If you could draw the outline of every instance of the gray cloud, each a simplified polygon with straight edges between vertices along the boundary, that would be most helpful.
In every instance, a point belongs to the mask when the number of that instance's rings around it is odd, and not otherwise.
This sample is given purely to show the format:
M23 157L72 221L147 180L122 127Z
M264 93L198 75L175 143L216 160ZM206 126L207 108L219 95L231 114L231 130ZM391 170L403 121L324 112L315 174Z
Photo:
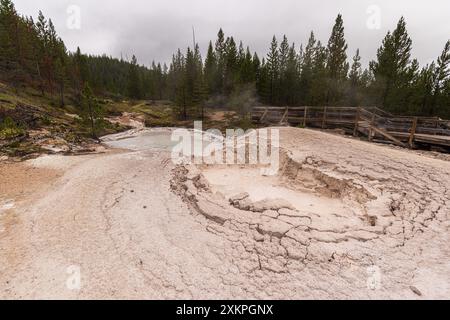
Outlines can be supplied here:
M242 41L260 54L265 55L271 39L274 34L280 39L285 33L291 42L298 44L306 42L311 30L315 30L317 37L326 44L336 16L339 12L343 14L350 57L359 47L365 64L375 57L376 51L387 31L395 28L396 23L402 15L406 18L409 32L413 40L413 53L423 65L435 59L441 52L445 43L450 37L450 24L449 20L450 4L449 0L433 0L429 1L415 0L332 0L314 1L292 0L150 0L99 0L95 1L83 0L14 0L18 11L24 14L36 16L41 9L46 17L51 17L69 49L74 51L79 45L83 52L98 54L105 53L116 57L136 55L141 63L150 64L152 60L165 62L169 62L176 49L192 46L192 26L195 27L197 39L203 51L207 49L208 41L215 38L218 30L221 26L227 35L232 35L237 39ZM70 5L80 6L82 22L80 31L67 28L67 9ZM370 15L367 10L372 4L380 7L381 29L373 30L367 27L367 21Z

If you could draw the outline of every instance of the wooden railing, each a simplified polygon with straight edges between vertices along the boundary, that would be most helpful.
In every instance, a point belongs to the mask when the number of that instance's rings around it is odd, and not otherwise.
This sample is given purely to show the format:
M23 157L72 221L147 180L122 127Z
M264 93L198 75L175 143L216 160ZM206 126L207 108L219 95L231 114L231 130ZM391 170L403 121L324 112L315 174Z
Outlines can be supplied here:
M413 147L415 143L435 144L445 146L450 146L450 120L445 120L435 117L419 117L397 116L375 107L316 107L305 106L301 107L254 107L252 111L252 117L253 121L265 124L287 124L304 127L327 128L339 128L343 129L347 132L355 135L362 134L368 136L369 140L386 140L399 145Z

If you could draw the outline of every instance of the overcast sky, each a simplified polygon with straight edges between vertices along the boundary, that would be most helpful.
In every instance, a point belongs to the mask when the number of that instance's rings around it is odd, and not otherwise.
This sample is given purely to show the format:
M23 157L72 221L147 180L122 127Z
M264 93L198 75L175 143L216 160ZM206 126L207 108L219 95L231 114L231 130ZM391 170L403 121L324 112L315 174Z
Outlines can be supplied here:
M39 10L52 19L59 34L65 42L69 50L75 50L78 45L83 52L98 54L104 53L117 57L130 57L134 52L141 64L150 64L152 60L165 62L169 62L174 51L178 48L185 48L192 45L192 26L195 27L197 41L201 47L202 51L206 51L209 40L215 40L217 32L221 26L227 36L231 35L264 56L274 33L279 39L286 33L290 42L294 42L298 45L306 42L311 30L315 32L318 38L326 44L337 13L343 14L350 57L359 47L365 65L375 57L376 51L387 31L394 29L398 20L402 15L406 18L408 30L413 40L413 55L418 58L421 64L429 63L440 54L446 41L450 39L450 0L318 0L314 1L294 0L110 0L13 0L19 13L36 17ZM77 23L77 7L80 11L80 29Z

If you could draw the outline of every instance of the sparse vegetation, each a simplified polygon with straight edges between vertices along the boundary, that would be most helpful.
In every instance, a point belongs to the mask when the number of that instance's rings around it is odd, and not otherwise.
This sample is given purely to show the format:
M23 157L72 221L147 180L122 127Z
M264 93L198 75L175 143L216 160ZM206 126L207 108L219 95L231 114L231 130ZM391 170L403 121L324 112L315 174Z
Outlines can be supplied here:
M81 115L82 123L88 128L93 139L98 139L97 132L102 129L105 125L103 117L104 111L101 103L98 102L96 98L95 98L89 85L86 83L82 93L82 102Z
M7 117L1 121L0 119L0 140L10 139L15 138L19 136L23 136L25 134L25 130L16 124L10 117Z

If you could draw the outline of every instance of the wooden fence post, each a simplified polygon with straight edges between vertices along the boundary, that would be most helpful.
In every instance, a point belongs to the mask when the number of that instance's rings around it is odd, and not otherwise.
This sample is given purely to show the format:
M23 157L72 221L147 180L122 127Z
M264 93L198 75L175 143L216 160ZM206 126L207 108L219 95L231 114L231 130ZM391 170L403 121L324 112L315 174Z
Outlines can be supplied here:
M289 126L289 106L287 106L286 109L286 114L285 119L287 122Z
M327 107L324 107L323 116L322 125L322 129L324 129L326 124L327 114Z
M414 141L417 128L418 120L418 118L416 117L414 117L410 133L409 142L409 147L412 148L414 147Z
M303 127L306 128L307 122L307 114L308 108L309 107L305 106L304 115Z
M371 122L370 124L369 137L369 141L372 141L373 139L374 132L373 129L374 124L375 120L375 114L372 114Z
M355 121L355 125L353 135L356 136L357 136L358 129L360 118L360 107L358 107L356 111Z
M260 121L260 124L262 122L268 113L268 107L266 107L264 112L259 121Z
M281 125L285 120L287 118L288 123L289 122L288 115L289 111L289 107L286 107L286 109L281 119L279 124Z

